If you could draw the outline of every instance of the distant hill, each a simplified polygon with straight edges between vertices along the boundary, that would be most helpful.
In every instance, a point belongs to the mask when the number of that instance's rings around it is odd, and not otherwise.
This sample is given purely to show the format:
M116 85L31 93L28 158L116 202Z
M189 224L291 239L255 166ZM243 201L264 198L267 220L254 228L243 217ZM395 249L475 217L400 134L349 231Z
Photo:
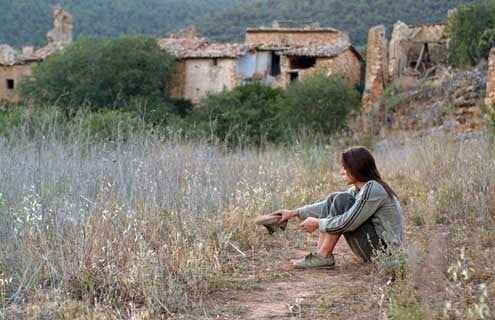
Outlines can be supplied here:
M0 43L6 43L18 47L28 44L41 45L45 43L46 32L52 28L51 12L54 5L59 2L75 17L75 37L83 35L98 36L111 36L129 33L137 33L162 36L192 24L196 24L200 33L215 41L242 41L246 27L270 26L273 20L296 20L319 21L321 26L332 27L349 32L353 41L358 45L366 42L368 28L373 25L384 23L389 28L399 19L411 24L422 22L442 21L446 19L448 9L472 0L377 0L373 1L361 0L176 0L33 0L0 0ZM293 26L300 26L305 23L297 23Z
M210 13L206 16L198 19L198 28L200 32L217 41L241 40L246 27L270 26L273 20L299 20L318 21L323 27L333 27L348 32L354 43L362 45L366 43L368 29L372 26L379 24L385 24L389 30L398 19L410 24L445 21L447 17L447 12L459 4L473 2L469 0L400 0L293 0L253 0L230 6L222 11ZM305 25L302 22L299 26Z
M52 28L52 9L57 3L63 5L75 18L75 37L82 35L99 36L111 36L129 33L136 33L152 35L166 35L170 32L177 30L193 23L198 17L213 11L220 11L227 5L237 3L241 0L105 0L0 0L0 43L6 43L16 47L20 47L27 44L42 45L46 40L46 32Z

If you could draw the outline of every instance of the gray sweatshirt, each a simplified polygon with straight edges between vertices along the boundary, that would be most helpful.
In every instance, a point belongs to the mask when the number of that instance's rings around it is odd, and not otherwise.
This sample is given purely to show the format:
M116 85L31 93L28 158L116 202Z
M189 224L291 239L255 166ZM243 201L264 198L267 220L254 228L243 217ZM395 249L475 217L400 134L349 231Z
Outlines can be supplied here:
M401 244L403 239L403 212L397 197L391 198L381 184L374 180L370 180L365 184L361 190L352 187L346 191L355 197L356 201L350 209L340 215L326 218L321 218L319 225L320 232L339 233L343 233L353 231L370 218L374 226L377 235L388 243ZM327 200L302 207L298 209L299 218L303 220L309 217L319 218L323 208Z

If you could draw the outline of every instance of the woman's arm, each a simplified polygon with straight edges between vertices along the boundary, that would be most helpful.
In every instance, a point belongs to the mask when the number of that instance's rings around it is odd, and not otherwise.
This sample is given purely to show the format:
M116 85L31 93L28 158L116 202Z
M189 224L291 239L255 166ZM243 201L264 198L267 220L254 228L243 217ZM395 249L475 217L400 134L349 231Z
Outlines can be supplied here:
M388 195L381 185L375 181L369 181L365 185L360 193L356 197L356 201L352 207L342 214L329 218L319 220L319 226L320 232L341 233L355 230L357 228L374 214L380 207Z

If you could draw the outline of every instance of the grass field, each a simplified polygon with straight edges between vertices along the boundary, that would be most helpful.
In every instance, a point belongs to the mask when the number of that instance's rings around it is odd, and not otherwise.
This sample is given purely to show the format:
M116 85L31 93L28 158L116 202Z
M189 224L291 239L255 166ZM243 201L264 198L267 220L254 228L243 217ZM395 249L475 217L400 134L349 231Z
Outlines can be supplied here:
M242 259L257 259L257 251L269 251L274 241L252 223L254 217L283 207L290 208L321 199L329 192L346 188L338 174L337 154L344 146L336 143L320 144L302 142L286 147L235 150L198 141L192 142L170 135L166 138L141 132L121 140L95 140L75 134L62 138L58 131L49 129L39 133L18 130L7 138L0 138L0 319L107 319L208 318L239 312L239 318L243 319L242 310L220 310L210 296L249 270L235 269ZM442 136L402 137L380 142L374 149L379 169L400 197L405 212L407 261L403 264L387 257L379 257L372 272L378 283L376 294L381 297L373 304L377 312L392 319L489 318L494 316L495 276L495 153L485 137L467 140ZM257 290L247 282L237 286L239 290ZM297 247L297 233L286 243ZM391 257L403 255L395 251Z

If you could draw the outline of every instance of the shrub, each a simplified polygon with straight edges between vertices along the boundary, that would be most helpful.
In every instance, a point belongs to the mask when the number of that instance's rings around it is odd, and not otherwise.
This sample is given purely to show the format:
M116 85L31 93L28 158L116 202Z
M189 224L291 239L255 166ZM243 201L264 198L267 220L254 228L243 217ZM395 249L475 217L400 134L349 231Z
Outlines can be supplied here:
M286 132L297 131L301 130L305 128L313 132L317 132L329 135L347 127L347 120L352 113L359 110L361 103L360 95L358 91L350 87L338 76L329 76L321 73L310 76L302 81L297 81L288 88L284 96L279 100L280 118L282 124L284 124Z
M80 114L76 120L80 126L80 134L83 136L99 140L119 140L124 139L126 140L142 126L141 121L132 113L119 111L103 110L104 111L95 112L88 114Z
M62 51L52 55L43 63L33 69L33 76L21 85L21 92L24 98L28 98L39 104L57 104L63 106L68 114L72 114L82 106L86 106L90 109L98 109L106 107L117 109L125 107L133 97L146 97L156 102L165 97L164 88L173 77L175 66L175 60L173 56L162 51L153 38L141 36L124 36L102 40L87 38L79 40Z
M196 131L204 134L209 132L221 140L226 142L238 144L238 142L260 144L267 141L277 141L280 136L277 120L278 111L277 106L277 100L283 92L279 89L273 89L267 86L257 83L253 83L237 87L231 91L224 91L223 93L210 95L199 107L193 110L192 116L189 120L189 131L191 131L192 126L196 125Z
M482 59L488 58L489 51L494 42L495 14L495 3L492 1L480 1L459 6L449 20L448 34L450 39L448 53L448 59L449 63L456 67L463 67L469 65L475 65Z

